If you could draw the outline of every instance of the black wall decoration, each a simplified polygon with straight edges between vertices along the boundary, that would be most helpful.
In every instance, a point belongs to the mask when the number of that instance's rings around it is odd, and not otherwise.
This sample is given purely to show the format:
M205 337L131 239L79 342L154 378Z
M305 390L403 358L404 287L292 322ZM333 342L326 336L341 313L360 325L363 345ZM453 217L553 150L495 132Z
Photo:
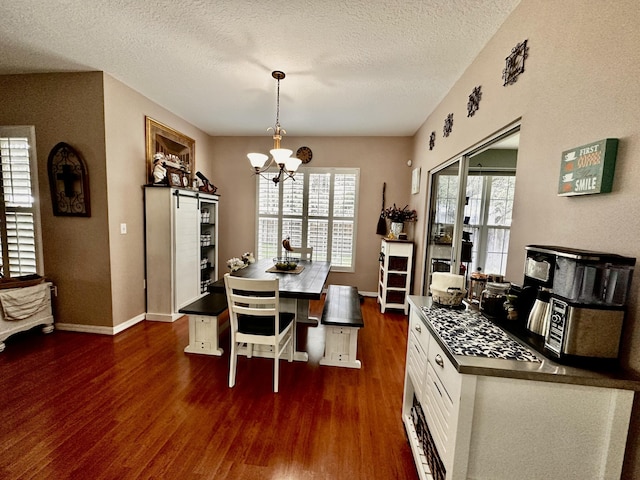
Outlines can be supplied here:
M88 174L85 162L79 153L73 147L61 141L51 151L48 158L48 173L52 199L53 213L57 216L75 216L90 217L90 203Z
M468 117L472 117L479 108L479 103L482 97L481 86L476 86L473 90L469 96L469 100L467 106L468 113Z
M436 134L435 131L432 131L430 136L429 145L429 150L433 150L435 145Z
M444 123L443 134L444 137L448 137L450 134L452 130L453 124L453 113L450 113L446 118Z
M512 50L510 55L506 59L506 65L503 71L503 77L504 81L503 86L507 86L516 82L519 75L524 72L525 59L528 57L528 52L527 39L522 42L517 44Z

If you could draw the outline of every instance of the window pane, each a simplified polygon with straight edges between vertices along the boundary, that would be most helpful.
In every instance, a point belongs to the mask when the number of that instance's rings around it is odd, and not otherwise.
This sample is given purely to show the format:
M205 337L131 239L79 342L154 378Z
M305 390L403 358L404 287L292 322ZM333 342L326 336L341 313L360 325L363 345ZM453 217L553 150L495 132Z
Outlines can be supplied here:
M352 251L354 227L353 221L335 221L333 225L332 234L331 264L337 266L351 266L352 262Z
M469 176L467 185L466 194L468 201L465 210L465 215L470 217L469 225L478 225L482 223L482 199L483 177L479 176Z
M295 177L295 182L290 180L283 183L283 202L282 215L292 215L301 216L303 211L303 204L304 196L303 192L304 184L304 174L297 174Z
M316 219L308 221L308 231L307 235L308 241L308 246L313 247L313 259L320 261L328 261L328 220L320 220Z
M279 210L279 190L270 179L266 179L258 175L259 185L259 196L258 211L259 215L277 215Z
M282 223L283 227L283 238L290 237L290 242L292 247L302 247L302 218L284 218ZM284 254L284 249L282 249L282 254Z
M491 225L499 225L510 226L511 224L513 201L515 180L515 176L495 176L491 178L491 197L489 207L489 214L488 223Z
M308 193L309 205L308 210L309 216L323 216L325 217L329 215L329 201L330 191L331 173L323 173L321 174L310 174L309 177L309 195ZM314 258L315 256L315 249L314 251Z
M501 228L488 228L487 233L487 254L485 264L485 272L490 273L498 273L504 275L506 271L506 265L507 253L509 242L509 230Z
M355 174L336 174L334 184L334 204L333 215L336 217L353 217L354 215L356 199L356 178Z
M438 185L435 218L435 223L440 223L451 224L455 223L455 216L457 205L458 184L459 184L457 175L440 175L438 178Z
M259 218L258 227L258 250L257 254L258 258L273 258L279 256L281 245L281 241L278 236L278 218Z

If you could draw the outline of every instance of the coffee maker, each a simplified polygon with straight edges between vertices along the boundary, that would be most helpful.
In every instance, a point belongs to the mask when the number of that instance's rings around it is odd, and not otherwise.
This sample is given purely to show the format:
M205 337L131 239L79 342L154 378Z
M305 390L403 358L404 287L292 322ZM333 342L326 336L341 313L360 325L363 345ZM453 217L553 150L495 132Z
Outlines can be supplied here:
M585 358L617 360L626 304L636 259L613 254L554 246L528 245L526 249L524 284L548 292L548 306L542 323L545 327L538 333L543 336L545 351L557 359Z

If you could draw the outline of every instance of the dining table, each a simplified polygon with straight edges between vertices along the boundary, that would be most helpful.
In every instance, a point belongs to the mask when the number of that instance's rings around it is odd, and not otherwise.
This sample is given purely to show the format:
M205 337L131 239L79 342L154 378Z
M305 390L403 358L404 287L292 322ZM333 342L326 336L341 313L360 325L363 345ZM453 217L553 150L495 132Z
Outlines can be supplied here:
M294 330L293 334L294 342L294 361L308 361L308 352L297 350L297 324L303 324L317 326L319 322L309 316L309 300L320 300L330 271L330 262L314 260L300 260L296 269L288 271L279 271L275 269L272 259L261 259L238 270L231 272L231 276L264 280L277 278L279 282L279 290L281 311L290 312L295 314ZM224 292L224 277L209 286L211 292ZM260 351L259 346L255 346L253 354L257 356L273 357L272 351Z

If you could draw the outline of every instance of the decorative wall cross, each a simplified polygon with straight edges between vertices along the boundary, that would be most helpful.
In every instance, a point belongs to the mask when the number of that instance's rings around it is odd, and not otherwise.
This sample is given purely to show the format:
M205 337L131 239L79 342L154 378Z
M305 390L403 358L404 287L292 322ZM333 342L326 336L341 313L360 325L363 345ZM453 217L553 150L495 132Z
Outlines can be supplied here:
M86 165L83 159L75 149L64 142L59 142L51 151L48 158L48 171L52 200L53 213L57 216L79 216L90 217L89 181Z

